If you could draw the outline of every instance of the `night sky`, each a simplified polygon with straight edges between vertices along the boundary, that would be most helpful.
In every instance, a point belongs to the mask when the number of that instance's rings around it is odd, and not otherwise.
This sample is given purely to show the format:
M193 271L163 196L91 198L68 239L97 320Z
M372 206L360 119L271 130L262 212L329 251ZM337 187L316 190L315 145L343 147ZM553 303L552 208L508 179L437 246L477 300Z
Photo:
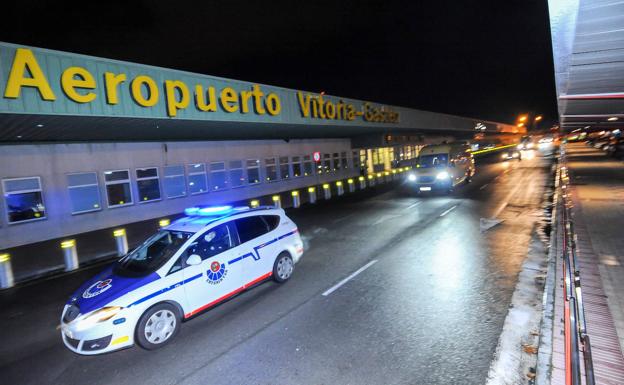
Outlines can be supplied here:
M92 55L298 89L446 113L511 123L520 112L531 112L545 114L544 126L556 121L555 92L547 8L547 1L510 0L438 1L259 1L144 1L124 1L60 3L56 1L4 2L0 30L1 41Z

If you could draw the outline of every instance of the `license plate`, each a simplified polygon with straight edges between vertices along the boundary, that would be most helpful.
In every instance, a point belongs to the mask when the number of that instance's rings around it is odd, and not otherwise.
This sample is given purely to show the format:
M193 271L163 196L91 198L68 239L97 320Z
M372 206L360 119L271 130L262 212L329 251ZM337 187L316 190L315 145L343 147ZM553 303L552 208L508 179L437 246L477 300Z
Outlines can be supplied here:
M419 190L422 191L431 191L431 187L420 187Z

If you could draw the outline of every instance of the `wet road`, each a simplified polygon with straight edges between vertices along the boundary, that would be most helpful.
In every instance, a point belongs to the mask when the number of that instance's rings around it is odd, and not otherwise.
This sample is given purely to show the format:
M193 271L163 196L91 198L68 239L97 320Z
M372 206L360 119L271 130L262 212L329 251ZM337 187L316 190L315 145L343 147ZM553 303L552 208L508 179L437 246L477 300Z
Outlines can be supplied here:
M481 384L485 381L532 230L540 217L542 196L549 165L543 158L538 157L517 162L481 164L473 182L449 196L413 196L394 190L373 194L369 192L289 212L306 241L306 251L291 280L283 285L268 282L182 325L181 331L173 342L161 350L149 352L137 347L110 354L92 357L78 356L65 349L55 328L65 297L92 273L93 269L0 293L0 375L6 384L294 384ZM496 218L504 222L482 233L480 218ZM360 269L360 273L336 289L337 284Z

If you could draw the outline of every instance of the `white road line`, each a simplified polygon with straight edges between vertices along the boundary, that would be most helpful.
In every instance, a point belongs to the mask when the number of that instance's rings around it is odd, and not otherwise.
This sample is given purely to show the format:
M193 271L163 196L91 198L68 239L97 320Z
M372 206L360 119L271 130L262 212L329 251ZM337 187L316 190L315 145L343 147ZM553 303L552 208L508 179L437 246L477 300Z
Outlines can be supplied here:
M323 293L321 294L324 296L328 296L350 280L352 279L377 262L377 260L373 260L368 263L335 285L327 290Z
M448 209L439 215L441 217L445 216L446 215L456 208L458 206L456 205Z
M419 205L423 202L422 201L418 201L413 204L407 207L406 209L410 209Z
M489 184L490 183L487 183L483 185L478 189L481 190L482 190L486 188Z

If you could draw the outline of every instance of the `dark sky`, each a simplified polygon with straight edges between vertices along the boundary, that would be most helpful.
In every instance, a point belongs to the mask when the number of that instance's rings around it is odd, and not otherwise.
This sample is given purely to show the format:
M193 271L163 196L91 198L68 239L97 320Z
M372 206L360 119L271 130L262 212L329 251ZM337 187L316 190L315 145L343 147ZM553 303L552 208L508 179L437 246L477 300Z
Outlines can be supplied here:
M427 110L506 122L512 122L519 113L531 111L545 115L545 125L556 119L556 111L550 38L546 0L447 1L425 0L399 1L235 1L124 1L60 3L56 1L14 1L3 4L0 40L10 42L92 55L275 85Z

